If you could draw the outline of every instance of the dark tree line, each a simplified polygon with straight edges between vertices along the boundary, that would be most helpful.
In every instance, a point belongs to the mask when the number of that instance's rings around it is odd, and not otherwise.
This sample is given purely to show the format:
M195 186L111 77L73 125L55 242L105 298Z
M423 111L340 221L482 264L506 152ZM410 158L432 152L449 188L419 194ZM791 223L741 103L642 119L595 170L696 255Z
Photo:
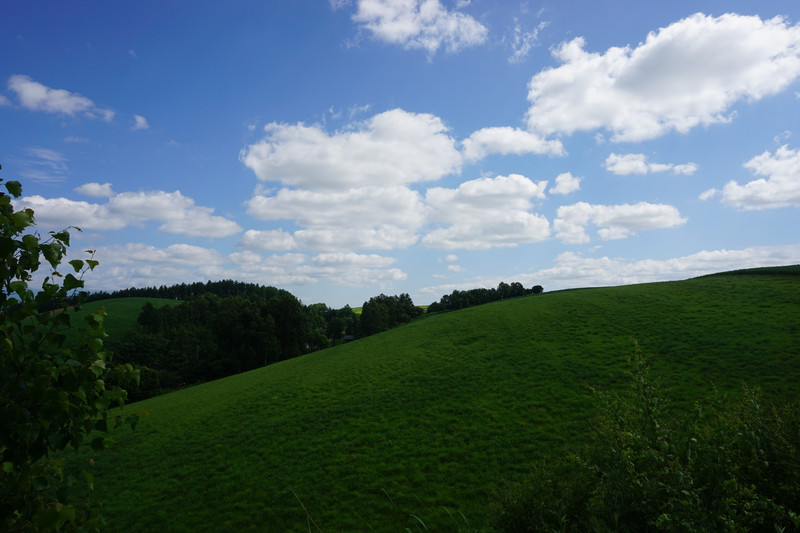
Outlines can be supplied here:
M404 293L398 296L387 296L383 294L371 298L363 304L360 320L360 331L362 335L371 335L398 326L424 314L423 310L415 306L410 296Z
M108 340L108 344L118 359L136 365L141 370L141 387L131 395L137 399L153 395L183 385L216 379L300 355L318 347L312 345L306 312L299 300L286 291L277 291L276 295L268 299L257 296L232 296L222 297L209 293L177 305L158 308L149 303L145 304L135 326L120 338Z
M348 305L341 309L332 309L323 304L304 305L291 293L280 289L230 281L224 281L141 289L129 289L94 295L94 299L128 297L169 298L183 300L177 304L157 308L150 303L145 304L134 327L119 338L108 340L107 345L116 355L117 360L133 364L141 371L140 389L130 392L132 399L141 399L186 385L203 382L250 370L328 347L335 344L389 329L423 314L407 294L396 296L379 295L364 303L360 318Z
M543 288L540 284L528 289L524 288L522 284L518 282L507 283L501 282L497 288L485 289L487 288L478 288L464 291L454 290L451 294L443 296L439 302L434 302L428 307L427 312L430 313L456 310L501 300L506 298L510 298L533 294L539 294L543 292Z
M304 305L289 292L276 288L229 281L223 281L154 288L121 290L103 294L107 297L151 297L181 299L180 303L157 308L150 303L145 304L134 327L119 338L109 339L107 344L118 360L133 364L140 369L141 381L139 389L131 392L132 399L141 399L186 385L203 382L250 370L328 347L343 340L346 334L354 337L359 333L358 316L348 305L338 310L329 308L324 304Z
M177 300L190 300L206 294L212 294L222 297L238 296L247 297L255 295L268 299L277 295L281 291L274 287L242 282L231 280L197 282L188 284L184 283L167 286L137 288L133 287L110 292L102 291L90 293L87 297L87 302L113 298L139 297L172 299Z

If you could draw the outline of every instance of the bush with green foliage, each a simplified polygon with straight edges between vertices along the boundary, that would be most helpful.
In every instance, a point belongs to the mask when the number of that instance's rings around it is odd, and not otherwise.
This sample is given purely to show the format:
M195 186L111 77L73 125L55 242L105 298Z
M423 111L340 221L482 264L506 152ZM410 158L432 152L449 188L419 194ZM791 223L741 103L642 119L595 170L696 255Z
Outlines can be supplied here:
M567 456L561 461L539 465L524 484L510 489L502 496L496 515L498 529L512 531L799 531L800 527L800 406L795 400L778 405L767 404L758 391L745 387L739 397L727 400L716 393L704 402L698 402L690 416L674 416L658 384L649 378L648 365L637 349L630 369L631 390L629 395L598 393L599 409L592 444L584 451Z
M112 405L123 405L127 393L117 384L135 380L137 376L130 365L111 367L111 357L103 342L102 312L87 316L83 327L72 323L75 309L65 304L83 284L83 273L96 267L98 261L74 259L61 266L71 239L68 231L52 232L44 238L32 229L35 213L30 209L15 210L12 199L21 197L20 182L10 181L4 184L8 193L0 192L0 357L0 531L92 530L99 527L99 518L87 501L75 501L78 481L65 473L63 460L54 458L52 454L69 446L77 447L90 438L92 448L101 449L107 444L109 426L124 422L121 418L108 416ZM42 259L53 269L36 292L28 286L33 274L42 266ZM94 485L92 474L84 472L79 493L83 494ZM72 272L62 275L56 269L66 265ZM132 425L136 424L134 416L124 420Z

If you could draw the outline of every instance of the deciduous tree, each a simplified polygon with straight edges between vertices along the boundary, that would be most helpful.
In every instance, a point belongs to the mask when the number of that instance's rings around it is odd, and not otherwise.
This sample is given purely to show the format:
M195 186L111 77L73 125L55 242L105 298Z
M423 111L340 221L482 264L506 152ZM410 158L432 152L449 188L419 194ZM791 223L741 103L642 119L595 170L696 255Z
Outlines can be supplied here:
M76 502L74 479L64 473L64 462L52 455L68 446L77 447L90 438L92 447L99 450L105 446L109 427L123 419L109 415L110 407L124 404L126 393L119 384L138 378L130 365L112 367L110 354L104 344L103 313L90 314L80 325L75 310L66 303L84 284L82 274L97 267L98 261L74 259L62 265L70 242L69 231L51 232L44 237L34 230L34 212L30 209L15 210L12 198L20 198L22 189L19 182L9 180L0 194L0 373L0 531L90 530L98 526L96 516L86 502ZM50 270L37 290L31 288L34 273L49 266ZM94 478L86 471L83 482L91 490ZM135 415L126 420L134 426Z

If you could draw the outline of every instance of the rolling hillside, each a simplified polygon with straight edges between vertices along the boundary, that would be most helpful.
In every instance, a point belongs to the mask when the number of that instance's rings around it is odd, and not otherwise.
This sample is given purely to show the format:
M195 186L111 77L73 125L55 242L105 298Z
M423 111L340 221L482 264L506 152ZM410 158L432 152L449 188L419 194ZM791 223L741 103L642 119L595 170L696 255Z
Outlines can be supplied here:
M612 389L622 386L626 360L636 340L675 400L675 410L716 388L735 392L743 382L760 385L767 396L800 394L800 276L797 268L712 276L683 281L546 293L428 317L378 335L246 373L126 406L125 412L146 412L135 432L119 430L114 447L96 454L83 450L72 463L95 474L96 495L115 531L365 531L438 530L480 529L488 523L495 491L523 477L533 462L558 455L584 438L593 413L590 387Z
M88 303L83 306L83 312L88 313L92 313L102 308L106 309L106 316L104 320L104 325L107 335L112 336L121 335L135 324L144 304L149 302L157 308L166 305L176 305L181 301L159 298L132 297L130 298L116 298L96 301Z

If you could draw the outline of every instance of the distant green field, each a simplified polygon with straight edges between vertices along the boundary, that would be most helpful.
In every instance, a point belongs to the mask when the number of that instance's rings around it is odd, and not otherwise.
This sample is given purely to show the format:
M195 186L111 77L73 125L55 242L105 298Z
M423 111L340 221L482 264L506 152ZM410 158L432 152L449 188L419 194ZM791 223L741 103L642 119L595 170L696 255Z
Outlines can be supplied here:
M132 298L119 298L96 301L83 305L83 312L88 313L92 313L104 307L107 314L104 320L104 326L107 334L111 337L122 335L134 325L145 303L149 302L157 308L166 305L175 305L181 302L175 300L155 298L134 297Z
M713 276L684 281L545 293L427 317L384 333L260 369L126 406L125 412L147 412L136 431L118 431L115 447L97 454L83 451L72 458L73 464L86 469L93 456L96 494L114 531L401 531L406 530L454 531L487 526L497 490L524 477L533 462L558 455L587 436L593 411L590 387L613 389L623 386L625 363L635 339L652 361L654 373L669 387L677 410L712 390L738 391L742 382L761 386L766 396L800 395L800 277L791 271L769 275L757 273Z

